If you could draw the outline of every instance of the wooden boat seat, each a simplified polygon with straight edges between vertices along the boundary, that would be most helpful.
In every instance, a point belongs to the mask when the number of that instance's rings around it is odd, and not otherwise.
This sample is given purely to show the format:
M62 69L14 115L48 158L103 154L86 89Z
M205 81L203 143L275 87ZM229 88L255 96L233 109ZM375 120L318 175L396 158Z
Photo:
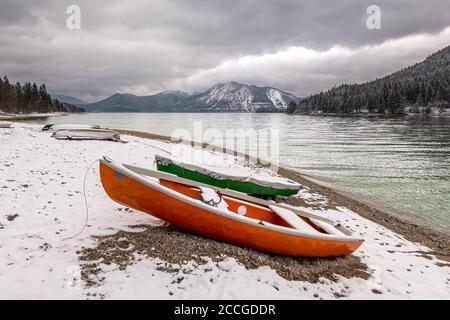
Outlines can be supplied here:
M290 225L294 228L308 233L319 233L319 232L293 212L291 210L273 205L269 205L269 208L272 210Z
M343 232L331 224L325 223L322 221L311 219L312 222L318 226L323 230L329 234L331 234L341 236L347 236L350 235Z

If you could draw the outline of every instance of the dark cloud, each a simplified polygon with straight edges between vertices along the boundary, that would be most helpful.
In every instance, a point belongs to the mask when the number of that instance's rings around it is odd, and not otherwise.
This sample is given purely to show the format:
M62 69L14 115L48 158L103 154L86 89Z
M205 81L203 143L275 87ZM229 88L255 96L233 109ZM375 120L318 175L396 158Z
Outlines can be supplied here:
M340 1L258 0L195 0L111 1L63 0L21 1L1 0L0 5L0 73L6 73L11 79L45 81L53 91L94 99L119 91L128 91L142 94L165 89L198 90L213 84L215 80L232 80L274 85L301 95L324 89L335 82L364 80L393 70L416 58L423 58L433 50L449 44L448 33L442 31L450 25L450 0L397 0L393 1L345 0ZM418 47L408 41L408 53L397 47L395 51L384 52L384 65L379 65L371 53L388 41L398 41L412 36L426 43ZM70 31L65 27L66 9L71 3L81 6L82 31ZM366 8L373 3L381 7L381 30L368 30L366 26ZM328 51L334 47L344 47L350 54L335 56ZM308 54L302 51L289 51L289 48L311 49Z
M0 3L0 25L11 24L31 24L36 23L36 18L30 11L30 7L27 1L23 0L11 1L13 0L5 0Z

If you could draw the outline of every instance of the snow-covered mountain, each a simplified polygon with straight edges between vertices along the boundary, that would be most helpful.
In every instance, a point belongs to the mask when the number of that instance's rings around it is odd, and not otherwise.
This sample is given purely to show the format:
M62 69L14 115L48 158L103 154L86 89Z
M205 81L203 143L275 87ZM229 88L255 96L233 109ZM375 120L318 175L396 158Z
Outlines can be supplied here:
M227 83L219 83L203 92L191 94L179 91L165 91L154 95L146 96L137 96L130 94L115 94L101 101L95 103L82 105L89 112L284 112L291 101L297 102L301 99L292 94L270 87L259 87L252 85L240 84L236 82L229 82Z
M278 112L282 112L286 110L288 104L292 101L297 103L300 99L292 94L270 87L259 87L252 85L247 85L234 82L220 83L201 93L192 95L180 103L182 103L188 112Z

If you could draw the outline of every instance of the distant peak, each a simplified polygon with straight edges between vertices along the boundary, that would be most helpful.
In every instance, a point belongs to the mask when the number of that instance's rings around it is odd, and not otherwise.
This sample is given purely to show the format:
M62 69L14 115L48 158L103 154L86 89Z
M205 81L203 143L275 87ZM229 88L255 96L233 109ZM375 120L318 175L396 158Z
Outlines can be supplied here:
M217 87L218 85L218 87L225 86L246 86L246 85L239 83L235 81L230 81L226 82L220 82L213 86Z
M158 94L169 95L188 95L188 93L178 90L166 90L161 92Z

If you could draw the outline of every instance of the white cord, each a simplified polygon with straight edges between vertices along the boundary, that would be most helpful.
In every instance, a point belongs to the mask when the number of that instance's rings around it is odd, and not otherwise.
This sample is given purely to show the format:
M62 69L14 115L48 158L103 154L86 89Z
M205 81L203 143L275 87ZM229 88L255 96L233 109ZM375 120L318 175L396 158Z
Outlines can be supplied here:
M95 160L95 161L91 163L86 172L84 177L83 186L83 191L85 206L85 221L83 226L81 230L76 234L70 237L64 239L64 241L67 240L72 239L80 235L85 229L88 223L89 215L89 211L87 198L86 193L86 182L87 176L90 170L95 163L100 160Z

